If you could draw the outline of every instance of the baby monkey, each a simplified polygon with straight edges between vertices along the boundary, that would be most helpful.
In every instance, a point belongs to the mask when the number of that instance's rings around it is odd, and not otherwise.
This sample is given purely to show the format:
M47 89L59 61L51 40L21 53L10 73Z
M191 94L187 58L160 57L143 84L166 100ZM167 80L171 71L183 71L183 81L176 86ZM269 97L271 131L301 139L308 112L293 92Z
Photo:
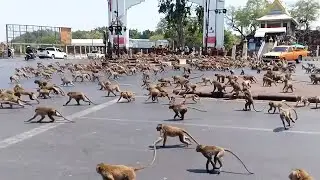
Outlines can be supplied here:
M82 101L90 103L88 104L91 105L91 103L94 104L84 93L80 92L68 92L67 95L68 97L69 95L69 99L64 106L68 105L72 99L75 99L77 103L77 105L80 105L80 100L84 100Z
M52 117L54 116L61 117L70 122L75 122L70 120L69 120L62 115L61 114L61 113L54 108L50 107L46 107L40 106L35 109L35 115L30 119L24 122L29 122L36 118L36 117L40 115L41 117L41 119L35 122L38 123L42 123L42 122L46 115L52 120L48 122L51 123L55 121L56 120Z
M217 173L220 174L222 166L222 158L225 154L225 152L228 152L235 156L242 164L249 174L255 174L251 172L250 172L245 165L241 159L235 154L230 150L217 146L210 146L202 145L198 145L196 148L196 152L201 152L203 156L207 159L206 165L206 169L207 173L210 173L215 171L215 169L219 169L218 170ZM213 167L212 171L210 172L209 168L209 164L210 162ZM220 167L218 168L216 166L217 161L219 163ZM212 158L214 159L214 163L213 164Z
M196 110L202 112L208 112L206 111L200 110L196 108L191 107L187 107L185 104L185 99L183 102L179 103L170 104L169 107L170 110L171 108L174 112L175 113L174 118L175 120L178 117L180 117L181 120L184 120L184 117L187 112L188 108Z
M198 95L194 94L186 94L182 95L182 96L186 102L187 99L192 99L196 104L199 100L200 102L200 97Z
M162 141L163 139L163 147L165 147L166 141L168 136L171 137L177 137L178 135L180 142L181 142L186 145L186 146L191 145L191 139L190 141L189 136L195 143L199 145L199 144L187 131L182 128L171 126L170 125L158 124L156 128L156 130L160 132L160 137ZM188 137L184 136L187 135Z
M307 172L303 169L294 169L296 170L292 170L289 175L288 178L291 180L313 180L313 177L310 176L308 172Z

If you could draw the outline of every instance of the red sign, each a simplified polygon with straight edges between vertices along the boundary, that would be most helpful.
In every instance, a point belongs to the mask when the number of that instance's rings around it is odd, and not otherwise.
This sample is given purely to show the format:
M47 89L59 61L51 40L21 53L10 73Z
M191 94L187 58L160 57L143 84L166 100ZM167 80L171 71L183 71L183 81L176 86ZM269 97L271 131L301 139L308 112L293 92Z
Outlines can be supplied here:
M212 43L216 43L216 38L214 35L213 37L209 37L207 38L207 43L214 44ZM206 40L206 38L204 39ZM205 42L206 42L206 41L205 41Z
M123 37L119 37L119 42L120 46L121 44L125 44L125 38ZM112 41L116 44L118 44L118 38L116 37L115 36L113 40L115 41Z

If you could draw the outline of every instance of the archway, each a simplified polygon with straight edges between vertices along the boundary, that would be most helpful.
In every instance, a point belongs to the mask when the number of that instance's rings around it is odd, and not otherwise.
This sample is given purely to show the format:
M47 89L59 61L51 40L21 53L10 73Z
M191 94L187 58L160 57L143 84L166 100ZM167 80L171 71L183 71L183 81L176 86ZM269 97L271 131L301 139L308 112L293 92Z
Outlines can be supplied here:
M204 23L205 27L203 31L203 46L221 48L224 46L224 18L225 0L189 0L192 2L204 7L205 11L204 12ZM115 25L117 21L116 15L117 14L113 12L118 10L118 22L119 23L127 28L127 10L134 6L140 4L146 0L108 0L108 13L109 19L108 26ZM120 36L119 34L119 43L120 47L129 47L129 30L125 31L123 29ZM111 43L118 42L117 35L113 35L109 30L109 40Z

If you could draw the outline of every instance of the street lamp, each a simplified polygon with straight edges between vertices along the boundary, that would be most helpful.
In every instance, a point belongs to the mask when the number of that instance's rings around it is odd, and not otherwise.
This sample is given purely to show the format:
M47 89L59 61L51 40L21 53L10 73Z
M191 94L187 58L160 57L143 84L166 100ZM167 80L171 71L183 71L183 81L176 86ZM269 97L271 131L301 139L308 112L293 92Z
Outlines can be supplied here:
M118 0L115 2L117 2L116 4L117 10L115 11L114 12L116 16L116 23L113 22L108 28L112 35L114 34L117 35L117 57L120 58L120 42L119 38L121 34L122 36L122 31L126 32L127 28L126 27L122 25L122 23L119 19L119 13Z

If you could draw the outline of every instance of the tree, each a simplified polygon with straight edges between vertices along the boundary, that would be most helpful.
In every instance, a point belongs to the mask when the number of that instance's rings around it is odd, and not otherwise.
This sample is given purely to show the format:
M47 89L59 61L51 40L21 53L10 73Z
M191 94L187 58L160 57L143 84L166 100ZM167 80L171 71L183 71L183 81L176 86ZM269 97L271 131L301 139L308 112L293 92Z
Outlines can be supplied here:
M229 7L226 15L227 25L235 31L236 31L241 34L242 39L244 39L247 35L255 33L257 29L259 24L256 19L257 19L267 14L268 11L270 7L270 3L266 0L248 0L245 6L243 7L239 7L237 8L233 6Z
M292 16L298 20L304 26L306 30L310 30L310 25L311 23L316 21L320 14L320 4L319 0L298 0L291 8L290 12Z
M141 33L141 37L139 38L144 39L148 39L155 34L153 33L155 32L153 32L149 30L146 30Z
M136 29L130 29L129 32L129 37L133 39L140 39L141 35L141 33Z
M165 18L167 22L169 27L175 30L177 34L177 40L178 46L184 46L185 44L185 33L184 28L187 24L187 19L191 14L190 9L191 9L188 5L187 7L188 0L159 0L159 13L161 13L165 14Z

